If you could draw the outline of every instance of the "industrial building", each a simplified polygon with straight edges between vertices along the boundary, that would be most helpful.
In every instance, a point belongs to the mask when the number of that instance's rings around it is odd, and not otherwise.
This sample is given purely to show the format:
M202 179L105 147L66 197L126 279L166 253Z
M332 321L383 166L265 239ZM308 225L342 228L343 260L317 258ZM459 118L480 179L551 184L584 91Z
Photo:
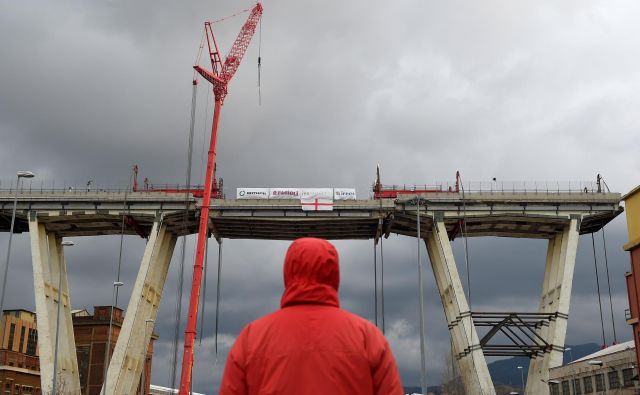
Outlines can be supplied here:
M36 318L34 313L26 310L4 310L0 330L0 385L1 393L7 395L40 394L40 368L37 345L37 337Z
M548 382L551 395L571 395L594 394L628 395L640 393L640 386L635 353L636 349L633 341L630 341L611 346L562 366L550 369Z
M0 387L2 395L41 395L40 363L37 344L38 334L35 313L25 310L4 310L0 337ZM109 340L109 331L111 316L111 306L95 306L93 316L85 309L72 311L73 326L82 395L99 395L103 384L106 344L111 343L109 358L113 352L124 318L123 310L116 307L113 310L113 319L111 323L111 336ZM145 364L145 388L149 388L150 384L153 343L158 337L153 334L146 353ZM136 394L143 394L139 385Z

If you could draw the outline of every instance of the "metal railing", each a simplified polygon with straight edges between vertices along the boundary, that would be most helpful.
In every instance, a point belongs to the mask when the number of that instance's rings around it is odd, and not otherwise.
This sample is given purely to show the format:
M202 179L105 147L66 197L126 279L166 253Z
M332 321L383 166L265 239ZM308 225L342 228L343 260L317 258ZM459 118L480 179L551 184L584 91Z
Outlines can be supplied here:
M48 194L81 195L102 193L109 194L121 194L127 192L133 192L133 188L126 188L121 185L109 184L97 184L93 183L89 184L78 183L60 182L39 180L25 180L20 183L18 190L19 194L30 194L35 193ZM167 193L176 194L173 192L165 192L159 190L179 190L181 194L187 189L186 185L178 184L149 184L145 185L140 185L136 193L146 193L150 194ZM17 181L4 181L0 180L0 194L15 194L17 185ZM205 188L201 185L191 185L188 189L194 191Z
M459 185L459 191L467 193L509 193L530 194L543 193L550 194L573 193L596 193L609 192L602 188L598 188L597 182L593 181L469 181ZM435 182L428 184L400 184L382 185L382 191L392 191L396 190L411 191L456 192L456 182Z

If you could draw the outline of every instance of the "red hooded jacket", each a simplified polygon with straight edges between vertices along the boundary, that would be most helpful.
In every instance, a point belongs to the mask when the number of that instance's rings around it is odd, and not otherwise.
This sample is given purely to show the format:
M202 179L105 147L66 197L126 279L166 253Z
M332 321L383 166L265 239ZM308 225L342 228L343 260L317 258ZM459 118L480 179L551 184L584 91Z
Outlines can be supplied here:
M219 395L276 395L320 394L325 395L352 394L404 395L395 361L388 343L380 331L368 321L339 308L338 296L339 278L339 259L335 247L324 239L302 238L292 243L285 258L284 271L285 290L281 300L281 309L249 324L242 330L228 356Z

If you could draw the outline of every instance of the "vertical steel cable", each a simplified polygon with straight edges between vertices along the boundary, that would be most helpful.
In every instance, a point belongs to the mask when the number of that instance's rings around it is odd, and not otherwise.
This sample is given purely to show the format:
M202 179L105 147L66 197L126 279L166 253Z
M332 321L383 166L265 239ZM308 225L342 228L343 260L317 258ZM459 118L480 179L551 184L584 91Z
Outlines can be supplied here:
M614 317L613 308L612 297L611 293L610 278L608 265L607 250L606 245L605 230L603 226L602 231L603 244L605 263L606 271L608 287L610 305L611 317L613 333L614 340L614 344L617 344L617 337Z
M378 294L377 289L378 285L377 274L377 250L376 241L374 237L374 250L373 248L374 255L373 253L374 258L373 263L374 261L374 314L375 324L379 329L378 320Z
M591 233L594 263L596 277L596 281L598 297L600 315L602 332L602 336L603 342L602 346L606 348L606 343L604 325L602 308L600 288L599 281L596 252L593 232Z
M384 257L383 253L382 236L379 241L380 241L380 250L381 272L381 317L382 333L385 334L385 309L384 286Z
M419 287L420 328L421 362L421 389L423 394L427 394L426 373L425 346L425 338L424 333L425 329L424 314L424 299L423 301L424 290L422 274L422 269L420 257L421 230L420 211L420 206L421 202L419 197L416 197L416 216L417 238L418 245L417 252L418 277Z
M192 97L190 123L187 152L186 190L185 195L185 211L182 225L184 234L181 241L180 262L177 283L177 289L175 313L175 319L174 334L172 348L170 384L170 388L175 388L177 365L181 317L182 299L184 279L184 266L186 250L187 226L189 215L189 196L191 185L193 142L195 123L196 102L197 96L197 82L194 77L192 85Z
M219 322L220 305L221 291L221 279L222 257L222 239L218 240L219 246L218 253L217 288L216 302L215 325L215 358L217 364L218 356L218 344Z
M208 245L209 239L207 238L205 245L204 268L203 291L201 299L201 310L199 307L199 311L201 311L200 324L200 331L199 345L203 344L202 343L202 339L204 330L205 314L206 299L207 281L208 256Z
M110 363L112 327L114 306L115 308L118 304L119 286L114 286L113 303L111 307L109 325L109 329L107 343L105 351L105 356L103 374L103 387L102 394L105 394L106 390L108 367ZM119 246L119 254L116 273L116 282L120 282L123 247L124 232L127 207L126 208L128 191L132 188L134 174L132 170L129 180L129 182L125 191L122 213L121 228Z

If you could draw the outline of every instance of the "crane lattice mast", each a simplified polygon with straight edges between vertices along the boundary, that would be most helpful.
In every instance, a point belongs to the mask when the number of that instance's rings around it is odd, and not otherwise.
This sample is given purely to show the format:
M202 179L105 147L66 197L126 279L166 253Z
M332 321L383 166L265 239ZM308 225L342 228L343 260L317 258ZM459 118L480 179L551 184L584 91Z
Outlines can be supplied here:
M236 72L252 38L262 15L263 8L260 2L252 8L248 18L242 27L223 63L221 58L212 28L212 22L205 22L205 32L211 65L211 71L205 69L196 64L194 68L198 73L212 84L215 100L211 135L204 186L204 193L200 210L199 227L187 324L185 331L183 355L179 395L188 395L191 387L193 358L193 347L195 342L197 318L206 242L208 237L209 207L212 194L219 195L219 190L213 191L215 174L217 136L221 107L228 92L228 84Z

